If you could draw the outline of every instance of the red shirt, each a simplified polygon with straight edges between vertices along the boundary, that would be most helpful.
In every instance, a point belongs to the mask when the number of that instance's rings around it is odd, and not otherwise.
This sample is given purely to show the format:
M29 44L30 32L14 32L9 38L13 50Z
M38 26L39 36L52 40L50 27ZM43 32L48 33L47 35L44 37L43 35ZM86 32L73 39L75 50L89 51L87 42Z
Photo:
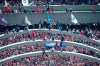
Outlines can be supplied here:
M95 36L94 38L95 40L99 40L99 38Z
M43 60L45 60L45 57L43 56L40 58Z
M32 32L32 36L35 37L36 35L36 33L34 32Z
M52 25L52 29L54 29L54 25Z
M56 46L58 44L57 40L56 42Z
M95 12L95 8L92 8L92 12Z
M37 12L41 13L42 11L42 9L41 8L37 8L36 11Z
M83 36L84 36L84 32L82 31L79 33Z
M17 13L21 13L18 9L17 12Z
M8 7L3 11L6 13L11 13L12 11L10 7Z
M54 12L54 8L52 6L51 10L52 14Z

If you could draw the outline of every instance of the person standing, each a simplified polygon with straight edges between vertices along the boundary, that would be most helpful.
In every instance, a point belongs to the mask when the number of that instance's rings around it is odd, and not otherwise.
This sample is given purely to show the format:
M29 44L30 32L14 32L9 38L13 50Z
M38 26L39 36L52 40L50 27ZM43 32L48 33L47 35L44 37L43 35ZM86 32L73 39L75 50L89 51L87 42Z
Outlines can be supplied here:
M51 25L49 23L48 29L50 30L51 29Z
M44 24L43 22L43 27L46 28L47 23L45 18Z
M52 33L52 39L54 42L54 33Z
M63 41L61 41L60 46L61 51L62 53Z
M61 51L62 53L63 46L64 36L62 34L61 38L61 42L60 45Z
M34 31L33 31L32 34L32 38L34 42L36 34Z
M58 20L56 24L56 29L59 29L59 25Z
M46 33L43 37L43 40L47 40L47 36Z
M62 25L60 25L59 28L62 32Z
M42 20L40 20L39 23L39 29L43 28L42 27Z
M54 29L54 22L51 24L51 28Z

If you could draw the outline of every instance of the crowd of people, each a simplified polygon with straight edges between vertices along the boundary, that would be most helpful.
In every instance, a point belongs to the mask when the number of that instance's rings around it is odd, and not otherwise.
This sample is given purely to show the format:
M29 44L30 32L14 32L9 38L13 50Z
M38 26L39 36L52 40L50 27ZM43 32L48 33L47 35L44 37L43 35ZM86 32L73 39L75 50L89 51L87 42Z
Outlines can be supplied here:
M1 66L99 66L100 64L99 62L95 62L90 60L84 59L77 57L73 56L61 55L55 54L57 55L51 55L45 54L47 55L37 56L32 56L24 58L17 59L12 61L6 62L5 64L1 64Z
M52 6L48 6L51 5L64 5L62 4L69 5L79 5L86 4L93 5L91 4L95 5L93 4L99 4L99 1L95 0L87 0L89 1L85 0L60 0L62 1L56 0L52 0L52 3L50 0L44 1L46 0L42 0L36 1L38 0L34 1L36 0L29 0L30 3L31 1L31 5L29 6L34 5L46 5L45 8L41 9L43 8L38 7L35 9L26 8L26 6L24 10L19 7L20 8L15 9L11 9L10 6L23 6L21 2L18 0L19 1L14 1L10 0L12 1L8 1L9 3L6 7L8 8L2 9L4 10L0 9L0 14L5 13L18 13L16 14L23 13L41 13L48 12L46 13L50 12L48 13L54 13L54 7ZM71 12L69 11L73 9L71 8L69 9L65 8L66 13L67 12ZM2 1L0 5L0 6L4 6L4 4L2 3L6 1L4 0ZM93 8L92 7L91 12L95 12L95 8Z
M0 14L7 13L5 14L10 13L18 14L23 13L45 13L43 12L48 13L53 13L54 11L54 7L52 5L51 8L48 4L48 6L43 9L43 8L38 7L34 9L29 8L25 8L23 9L19 7L18 9L11 9L11 7L9 5L8 7L4 9L0 9Z
M100 4L100 1L98 0L29 0L30 6L37 5L48 5L46 4L55 5L98 5L99 2ZM12 1L14 0L8 0L10 1L6 0L10 6L23 6L21 2L21 0L16 0ZM6 5L5 4L5 0L0 0L0 6Z
M61 24L57 22L58 23L54 24L51 25L46 22L43 23L43 25L40 21L39 24L36 24L29 26L26 28L26 26L18 25L11 25L13 26L9 25L2 25L0 26L1 28L0 30L1 34L8 34L12 32L20 32L18 31L22 30L26 29L24 30L30 29L37 28L41 29L42 28L46 29L44 28L51 29L57 29L62 31L66 31L70 33L76 33L81 35L84 36L97 40L99 40L100 38L100 27L99 29L100 25L99 23L93 24L85 24L75 25L71 24L73 25L65 24L61 23ZM84 43L94 47L98 47L97 48L100 49L100 47L98 46L94 43L88 42L88 41L84 39L84 40L79 38L67 35L62 35L58 33L59 34L53 33L55 34L49 33L35 32L34 31L32 32L36 34L35 40L36 38L36 40L40 39L43 39L43 41L45 37L46 38L49 40L61 40L61 36L64 36L64 40L67 41L65 40L70 41L81 43ZM24 34L19 34L14 36L2 39L0 39L0 46L4 46L8 44L19 42L24 41L28 41L33 40L32 35L32 34L33 33L29 32ZM51 27L48 26L50 25ZM7 31L4 31L5 30Z
M46 44L48 43L42 44L40 44L40 43L32 45L33 44L21 46L14 48L10 48L4 51L0 52L0 59L2 59L16 55L17 55L30 52L41 51L49 50L54 52L55 51L62 51L60 52L65 51L72 52L84 54L89 55L100 58L100 54L97 52L92 51L87 49L85 49L81 47L77 47L69 45L63 43L63 44L57 42L55 43L53 44L55 45Z
M59 55L57 54L53 55L49 55L44 53L46 50L50 50L52 52L57 51L61 51L61 52L65 51L79 53L89 55L95 57L100 58L100 53L89 50L81 47L71 46L70 45L64 46L63 41L68 41L80 43L94 47L98 49L100 49L100 46L99 46L96 44L85 39L81 39L77 37L63 34L47 32L38 32L34 31L32 32L28 32L23 34L19 34L5 38L0 38L0 47L1 47L14 43L25 41L46 40L61 40L61 43L59 43L56 41L55 45L53 47L49 47L45 45L47 44L41 44L39 43L34 45L32 44L27 45L19 46L15 48L10 48L6 50L0 52L0 60L13 56L30 52L41 51L43 51L43 54L42 56L32 56L24 58L22 58L12 61L7 62L4 64L0 64L0 66L99 66L100 64L100 63L94 62L90 60L88 60L73 56ZM55 25L54 21L52 24L50 24L45 21L42 22L41 19L38 24L34 24L29 26L15 25L1 25L0 23L0 35L5 34L13 33L15 32L19 32L21 30L25 30L34 29L32 28L37 29L37 28L40 29L55 29L63 31L66 31L70 33L74 33L79 34L83 36L85 36L91 39L100 40L100 25L99 23L81 24L73 25L75 24L68 24L60 23L57 21ZM50 7L49 5L98 5L100 2L99 0L38 0L29 0L30 6L34 6L35 5L37 6L42 5L46 5L45 9L40 8L38 7L34 10L25 8L23 11L21 8L20 8L16 10L13 10L9 7L12 6L23 6L23 3L22 5L21 0L12 0L10 1L6 0L8 5L7 4L7 8L3 10L1 8L0 10L0 14L5 13L39 13L46 12L53 13L54 11L54 7ZM5 6L5 0L0 0L0 6ZM94 11L96 10L94 9L90 9ZM71 10L70 10L66 12L71 12ZM67 10L66 8L65 10Z
M62 42L65 41L69 41L74 42L81 43L94 47L98 49L100 49L100 46L99 46L96 44L92 42L90 42L87 40L78 38L78 37L62 34L56 33L43 32L39 31L41 32L31 31L33 32L29 32L22 34L16 34L16 35L5 38L0 38L0 47L6 46L6 45L18 42L26 41L45 40L61 40L60 48L58 45L58 43L54 43L56 44L55 47L49 48L42 44L38 44L34 45L31 44L27 46L26 45L17 47L18 48L10 48L7 50L0 52L0 59L2 59L15 55L31 52L38 51L44 51L44 49L47 50L52 50L57 51L55 50L59 51L60 50L61 52L64 51L80 53L93 56L99 58L100 58L100 54L97 52L96 52L86 49L80 47L70 46L66 46L62 48L63 43ZM74 33L91 38L95 38L95 40L99 40L100 38L100 25L99 23L91 24L76 24L78 25L70 24L72 25L68 24L60 23L56 22L56 24L52 23L52 24L47 23L46 20L43 24L41 21L41 19L39 23L39 24L30 25L30 26L14 25L0 25L0 33L3 34L7 34L15 32L19 32L21 30L25 30L34 29L32 28L37 29L37 28L40 29L49 29L47 30L53 29L57 29L62 31L66 31L70 33ZM30 65L35 66L40 64L40 65L44 63L48 62L48 60L41 62L43 61L36 62L38 61L34 61L37 63L33 63L33 61L29 61L29 63L24 63L25 59L21 64L18 60L16 61L17 60L9 62L8 62L5 64L1 66L6 66L7 64L10 65L26 65L28 64L30 66ZM82 63L84 62L83 60L81 64L81 62L77 61L77 64L76 62L70 63L66 63L68 62L72 62L72 60L70 61L66 61L66 62L64 61L62 66L69 64L69 66L80 64L84 66L84 64L88 66L88 64L92 65L90 64L92 63ZM50 62L49 64L53 65L53 64L57 66L56 62L58 63L61 63L56 61L55 60L55 63ZM97 66L95 65L100 63L95 63L91 61L94 65L95 66ZM52 60L49 57L50 61ZM45 63L44 66L46 66ZM45 57L47 56L42 56ZM39 60L41 60L40 58Z
M56 29L64 31L68 31L68 32L80 34L80 33L84 36L91 38L95 38L96 40L100 39L100 27L99 29L100 25L99 23L92 23L86 24L88 23L84 24L78 24L74 25L76 24L71 24L59 23L58 21L54 23L50 24L46 21L42 22L40 19L39 24L34 24L29 26L28 25L28 29L44 29L42 28L51 29ZM0 24L0 34L7 34L13 32L19 32L21 30L27 30L26 26L27 28L27 26L23 25L17 25L19 24L13 25L4 25Z
M34 32L30 32L23 34L18 34L14 36L9 37L0 39L0 46L3 47L1 46L6 46L6 45L18 42L27 41L34 40L32 41L39 40L51 40L49 41L54 40L60 40L63 41L61 40L65 41L69 41L81 43L94 47L98 49L100 49L100 46L99 46L96 44L92 42L90 42L84 39L80 39L80 38L68 35L56 33L52 34L54 33L42 32L38 32L32 31Z

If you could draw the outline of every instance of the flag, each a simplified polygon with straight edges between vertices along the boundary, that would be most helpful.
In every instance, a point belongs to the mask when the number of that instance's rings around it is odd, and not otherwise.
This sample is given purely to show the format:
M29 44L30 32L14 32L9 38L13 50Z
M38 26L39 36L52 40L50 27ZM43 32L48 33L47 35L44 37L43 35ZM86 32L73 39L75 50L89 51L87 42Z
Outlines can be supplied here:
M78 22L74 15L72 13L71 16L71 21L75 24L79 23Z
M29 25L32 25L30 21L28 19L26 15L25 18L25 23Z
M1 20L4 24L7 24L8 23L4 17L2 17Z
M51 4L53 1L54 0L51 0Z
M27 0L22 0L23 7L24 6L29 6L29 1Z
M29 2L29 6L33 6L34 2L33 0L30 4Z
M52 24L52 20L50 16L51 15L47 15L48 21L51 25Z
M5 5L3 6L8 6L8 2L5 0Z

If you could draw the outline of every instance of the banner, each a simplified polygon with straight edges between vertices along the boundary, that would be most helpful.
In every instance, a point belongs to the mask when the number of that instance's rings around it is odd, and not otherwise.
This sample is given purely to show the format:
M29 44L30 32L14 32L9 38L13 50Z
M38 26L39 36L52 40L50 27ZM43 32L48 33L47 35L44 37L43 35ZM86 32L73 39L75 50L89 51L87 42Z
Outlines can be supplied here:
M72 13L71 16L71 21L75 24L79 23L78 22L74 15Z
M23 7L24 6L29 6L29 1L27 0L22 0Z
M26 15L25 18L25 23L29 25L32 25L30 21L28 19Z

